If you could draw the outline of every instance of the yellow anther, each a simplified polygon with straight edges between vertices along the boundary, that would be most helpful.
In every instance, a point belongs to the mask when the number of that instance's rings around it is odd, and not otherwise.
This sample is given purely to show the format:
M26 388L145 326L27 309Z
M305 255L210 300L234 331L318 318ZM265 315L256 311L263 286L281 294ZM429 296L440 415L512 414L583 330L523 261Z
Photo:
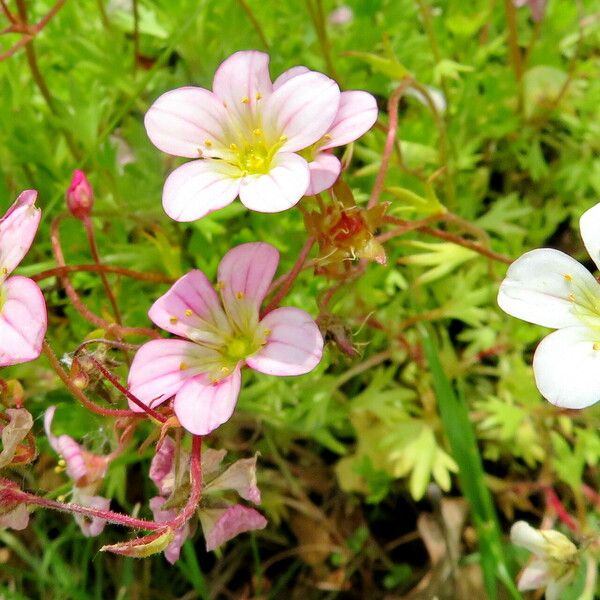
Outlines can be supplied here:
M263 132L262 131L262 130L258 128L253 130L253 134L256 136L261 136Z
M281 141L282 143L287 141L288 139L288 137L284 135L281 135L279 139L280 143Z
M193 315L193 311L190 309L186 309L185 312L185 316L190 317Z
M599 351L600 349L600 342L595 342L593 345L594 352L595 351Z
M573 276L571 274L566 273L564 276L565 281L570 282L573 280Z
M572 293L568 295L568 300L572 301L573 303L575 300L576 299L574 294Z
M259 92L257 92L255 96L256 100L258 101L258 100L262 99L262 94Z
M242 96L241 102L245 104L248 104L249 102L249 98L248 96L244 96L243 98Z
M228 367L224 366L219 370L224 374L228 374L230 370Z
M236 298L240 300L244 298L245 296L244 292L240 291L236 293Z
M66 463L64 459L62 458L60 458L58 462L58 465L62 467L66 466Z
M174 316L171 316L169 320L171 324L176 324L178 322L178 318Z
M232 142L229 146L230 150L234 151L234 152L238 151L238 147L237 144L233 143Z
M182 372L183 371L187 369L188 369L189 365L187 363L183 362L181 362L179 368Z
M7 275L8 273L8 268L6 267L2 267L0 270L0 271L3 275Z
M213 144L211 140L207 139L204 141L204 145L208 148L212 147Z
M323 137L324 140L331 140L332 138L333 137L329 134L325 134Z
M267 336L268 336L273 332L269 329L265 329L264 331L264 335Z
M64 502L66 500L66 496L65 495L61 495L57 497L57 500L60 502Z
M56 466L54 469L55 474L56 473L60 473L64 471L65 469L65 468L60 466Z
M214 286L217 291L218 291L222 290L225 286L225 283L221 281L218 281Z

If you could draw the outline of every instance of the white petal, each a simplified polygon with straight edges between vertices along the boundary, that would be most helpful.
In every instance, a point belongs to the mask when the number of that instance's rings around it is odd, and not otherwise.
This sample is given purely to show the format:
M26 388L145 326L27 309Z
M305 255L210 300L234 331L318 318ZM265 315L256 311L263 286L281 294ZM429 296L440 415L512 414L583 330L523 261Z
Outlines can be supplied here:
M600 270L600 204L597 204L582 215L579 222L581 235L588 253Z
M238 194L240 184L239 170L221 161L208 159L189 162L174 170L166 180L163 191L163 207L168 216L177 221L182 222L195 221L214 211L229 205Z
M526 591L533 590L545 587L548 583L550 579L550 575L548 566L546 562L542 560L533 560L522 572L518 581L518 591Z
M554 332L543 339L534 355L533 366L536 383L543 396L553 404L561 407L575 409L585 408L600 400L600 349L595 351L594 347L600 340L600 333L585 327L568 327Z
M305 195L310 179L308 164L303 158L295 154L287 153L281 153L274 157L270 171L264 175L247 176L242 180L239 193L241 202L248 208L259 212L272 213L284 211L295 205Z
M526 321L548 327L556 328L581 325L581 321L577 315L578 310L589 310L589 297L600 300L600 286L590 272L571 257L555 249L539 249L528 252L518 259L509 267L506 277L499 288L498 304L507 313Z

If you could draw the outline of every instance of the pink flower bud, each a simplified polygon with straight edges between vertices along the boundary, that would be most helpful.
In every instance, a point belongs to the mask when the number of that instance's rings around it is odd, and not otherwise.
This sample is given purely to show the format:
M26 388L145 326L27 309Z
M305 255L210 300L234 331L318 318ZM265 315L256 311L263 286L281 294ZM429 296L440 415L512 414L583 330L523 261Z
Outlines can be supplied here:
M67 191L66 196L67 207L73 216L82 220L91 214L94 200L92 187L89 182L84 172L80 170L74 170L71 183Z

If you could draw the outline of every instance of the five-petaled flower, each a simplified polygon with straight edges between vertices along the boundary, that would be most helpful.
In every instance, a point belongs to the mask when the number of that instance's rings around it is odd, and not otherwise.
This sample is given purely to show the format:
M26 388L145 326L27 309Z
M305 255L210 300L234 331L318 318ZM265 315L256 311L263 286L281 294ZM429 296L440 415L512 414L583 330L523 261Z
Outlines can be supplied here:
M20 263L29 249L36 234L41 217L41 211L35 207L37 192L33 190L26 190L20 194L16 201L0 221L0 367L26 362L37 358L40 354L43 340L47 327L47 315L45 302L41 290L32 280L21 276L8 277Z
M522 572L519 578L518 585L519 591L525 591L546 588L545 600L560 600L565 587L570 583L576 574L579 563L578 548L565 536L558 531L550 530L537 530L524 521L518 521L511 528L510 536L513 544L525 548L534 554L534 558Z
M107 469L111 455L101 456L89 452L68 435L55 436L51 429L56 407L51 405L46 411L44 418L44 425L46 434L51 446L61 457L60 464L64 466L68 475L74 482L72 501L77 504L106 511L110 505L110 500L101 496L94 495L99 487ZM74 517L84 535L90 537L100 535L107 521L97 517L90 518L75 513Z
M267 243L247 243L235 247L224 256L218 267L217 294L202 271L194 270L179 279L168 292L156 301L149 311L149 317L156 325L184 339L165 339L149 341L139 349L131 366L129 377L130 391L145 404L154 407L175 396L174 410L182 426L195 435L206 435L228 420L232 414L240 391L242 366L246 365L259 372L281 376L306 374L320 362L323 346L323 339L315 322L306 311L293 307L277 308L260 319L259 310L279 263L279 252ZM140 412L141 408L130 402L130 409Z
M600 400L600 284L587 269L571 257L555 249L537 249L526 253L510 266L499 290L498 305L509 314L535 324L557 329L542 340L535 352L533 366L537 386L544 397L557 406L574 409L584 408ZM580 229L585 246L596 265L600 268L600 204L585 212L580 219Z
M268 55L257 51L240 51L227 58L215 73L212 91L190 86L169 91L158 98L145 115L145 124L149 137L156 147L171 155L199 159L182 165L170 174L163 189L163 206L168 215L178 221L193 221L229 204L238 196L247 209L273 213L291 208L306 194L324 190L334 182L341 169L340 161L327 150L353 141L369 129L376 120L377 110L374 98L365 92L355 91L341 93L337 83L323 74L300 67L291 68L271 83Z

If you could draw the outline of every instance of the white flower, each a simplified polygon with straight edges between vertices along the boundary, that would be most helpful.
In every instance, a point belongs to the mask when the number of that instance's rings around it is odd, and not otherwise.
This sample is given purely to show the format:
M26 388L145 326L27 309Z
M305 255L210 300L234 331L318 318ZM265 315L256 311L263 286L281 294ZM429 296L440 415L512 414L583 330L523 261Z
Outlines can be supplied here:
M525 548L534 554L534 558L522 572L519 578L518 585L519 592L542 588L546 588L546 600L560 600L563 591L573 578L576 572L578 564L578 553L577 548L565 535L553 530L537 530L524 521L518 521L512 526L510 536L513 544Z
M542 340L536 350L533 361L533 368L537 386L544 397L557 406L574 409L584 408L600 401L600 284L586 268L569 256L555 249L538 249L526 253L510 266L498 293L498 304L508 314L538 325L557 329ZM596 265L600 268L600 204L585 212L580 219L580 230L585 246Z

